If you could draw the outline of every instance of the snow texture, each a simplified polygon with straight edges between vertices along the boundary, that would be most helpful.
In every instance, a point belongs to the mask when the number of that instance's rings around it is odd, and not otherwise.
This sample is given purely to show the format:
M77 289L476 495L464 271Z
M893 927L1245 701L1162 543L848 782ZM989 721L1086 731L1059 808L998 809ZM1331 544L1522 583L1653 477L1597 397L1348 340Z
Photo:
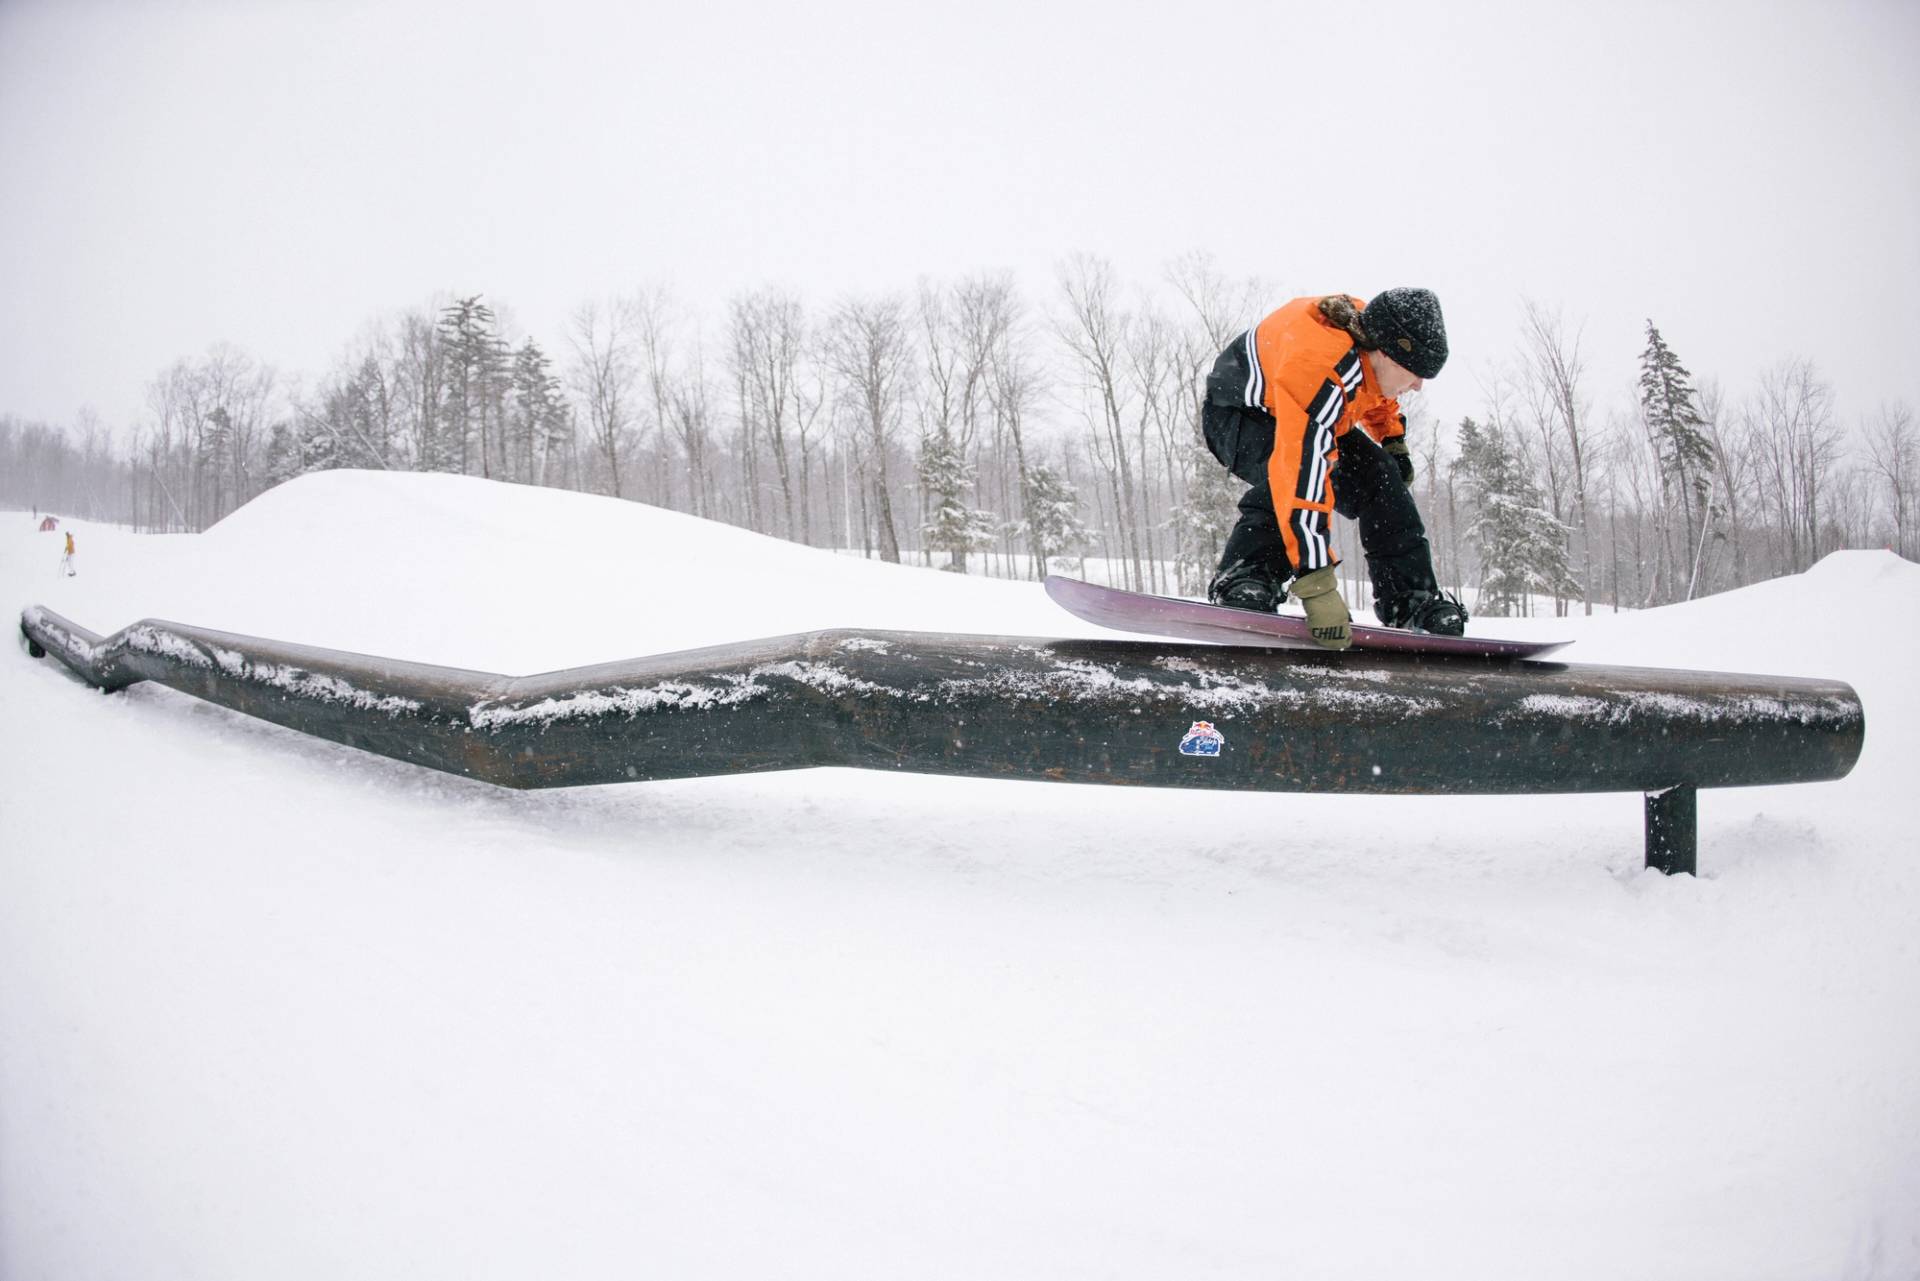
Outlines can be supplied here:
M547 698L523 707L478 704L469 709L469 722L478 729L493 730L512 725L549 724L566 719L593 718L608 714L632 716L665 708L702 710L734 705L765 694L765 686L747 678L722 686L705 686L669 681L644 689L617 688L581 691L558 698Z
M1920 861L1914 858L1920 701L1907 639L1920 630L1920 570L1881 552L1847 552L1791 579L1661 611L1473 626L1576 643L1573 661L1840 678L1860 691L1869 725L1864 756L1840 783L1702 792L1699 879L1643 870L1641 797L1349 797L1105 788L828 770L516 793L284 731L149 683L101 697L17 645L0 658L0 1268L3 1278L1273 1277L1873 1279L1920 1276ZM144 617L483 672L527 674L829 627L1107 638L1050 605L1039 588L817 553L624 502L444 476L326 473L281 486L199 537L148 537L75 522L88 557L78 578L55 577L59 548L22 513L0 513L0 607L42 604L103 636ZM847 679L858 665L829 650L789 671L599 694L698 702L751 696L753 681ZM1325 698L1390 690L1360 665L1329 663ZM1268 692L1183 672L1223 708ZM1097 677L1063 663L1023 699ZM754 564L755 600L714 588ZM1851 618L1852 629L1782 627L1798 617ZM473 715L542 714L494 701Z
M1805 725L1844 724L1854 715L1852 704L1837 698L1793 702L1762 697L1747 697L1718 701L1660 692L1632 692L1605 699L1586 695L1547 694L1527 695L1516 706L1522 713L1566 720L1596 720L1614 724L1630 723L1643 712L1657 722L1663 719L1689 719L1704 723L1738 723L1749 719L1792 720Z
M97 649L93 643L49 618L47 611L34 606L30 611L37 626L44 629L44 633L50 641L85 664L92 664L97 661Z
M127 629L125 640L128 649L167 658L194 667L216 670L229 677L280 689L303 699L348 704L360 709L395 716L419 711L423 705L417 700L395 695L381 695L360 688L339 677L317 673L289 665L253 661L236 651L215 645L205 645L148 623Z

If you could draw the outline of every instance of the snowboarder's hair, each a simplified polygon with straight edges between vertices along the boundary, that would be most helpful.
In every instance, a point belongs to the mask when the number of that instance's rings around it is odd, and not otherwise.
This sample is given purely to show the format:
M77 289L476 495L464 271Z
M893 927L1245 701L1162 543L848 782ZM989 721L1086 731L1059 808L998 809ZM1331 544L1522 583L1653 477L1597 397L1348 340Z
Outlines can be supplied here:
M1320 314L1332 325L1347 332L1361 350L1374 350L1376 345L1368 336L1363 325L1360 313L1351 298L1344 295L1331 295L1321 298L1317 304Z

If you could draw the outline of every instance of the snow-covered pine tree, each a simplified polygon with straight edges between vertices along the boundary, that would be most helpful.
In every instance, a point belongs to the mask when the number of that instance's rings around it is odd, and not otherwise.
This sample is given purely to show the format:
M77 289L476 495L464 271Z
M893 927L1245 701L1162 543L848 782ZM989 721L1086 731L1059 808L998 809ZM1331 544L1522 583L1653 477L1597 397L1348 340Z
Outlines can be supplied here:
M322 411L332 450L323 451L327 461L308 470L333 467L384 468L391 449L393 409L387 377L377 357L369 352L356 368L324 395Z
M195 456L196 475L203 475L210 481L211 521L217 521L238 503L228 504L229 495L223 491L222 481L226 476L234 447L234 430L232 417L226 405L217 405L206 415Z
M971 508L965 502L974 480L974 467L964 456L950 432L943 425L923 437L917 469L929 516L922 529L929 551L947 553L950 561L941 568L958 573L966 573L968 553L990 547L998 530L992 513Z
M1028 472L1029 486L1026 517L1017 527L1040 560L1034 571L1037 578L1045 578L1048 558L1084 550L1092 540L1091 532L1080 517L1078 496L1064 476L1050 465L1035 462Z
M442 311L439 323L447 364L444 422L457 455L455 471L472 472L470 449L477 443L481 476L492 476L497 397L504 384L500 371L506 357L495 330L495 315L478 294L457 300Z
M327 395L320 415L303 414L290 474L297 475L346 466L343 461L339 427L331 420L343 411L341 404L343 392L336 390Z
M1679 584L1687 582L1697 540L1702 538L1715 458L1689 373L1650 319L1647 323L1647 344L1640 358L1639 397L1650 442L1659 463L1662 506L1662 547L1668 563L1662 577L1677 598ZM1676 542L1670 535L1672 522L1664 517L1678 503L1682 536Z
M300 442L296 433L287 423L277 421L270 427L265 449L264 482L268 489L301 474Z
M1168 521L1174 535L1178 590L1194 597L1206 591L1227 537L1238 518L1237 501L1247 487L1219 464L1200 440L1190 441L1189 482L1183 499L1172 507Z
M563 452L570 423L561 380L552 373L551 360L530 336L513 355L510 379L512 398L508 417L507 440L510 477L530 483L545 483L548 475L547 460L554 453Z
M385 468L392 453L396 417L391 384L380 361L372 351L364 356L355 381L357 400L356 440L364 454L364 459L356 459L355 466Z
M1571 598L1581 590L1570 566L1568 545L1571 529L1551 514L1535 481L1529 476L1504 433L1496 426L1481 426L1469 418L1461 422L1459 459L1455 465L1465 476L1472 516L1464 533L1479 554L1481 574L1475 612L1493 617L1530 612L1530 597L1536 593Z

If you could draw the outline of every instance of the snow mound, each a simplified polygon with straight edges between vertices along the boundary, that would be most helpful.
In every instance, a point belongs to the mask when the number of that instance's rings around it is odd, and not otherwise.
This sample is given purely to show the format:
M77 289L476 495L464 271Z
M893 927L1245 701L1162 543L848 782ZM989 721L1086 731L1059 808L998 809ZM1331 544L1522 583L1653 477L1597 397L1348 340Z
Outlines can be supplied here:
M1046 635L1102 635L1056 610L1035 584L952 575L813 548L633 501L456 476L340 470L302 476L263 494L193 540L173 572L128 585L127 605L87 624L108 631L141 616L156 616L220 629L458 667L521 674L768 636L836 627Z
M1118 637L1056 609L1036 584L949 574L817 549L631 501L457 476L341 470L307 475L266 492L200 536L143 540L139 557L115 558L111 537L85 535L88 574L66 592L71 618L104 633L147 616L357 652L515 675L817 629L853 628L1053 637ZM1806 573L1662 609L1588 617L1473 620L1474 634L1576 639L1565 661L1841 677L1887 635L1920 629L1920 568L1880 550L1832 554Z
M1830 553L1800 577L1808 583L1849 603L1866 602L1870 607L1883 598L1895 603L1920 600L1920 567L1888 550L1846 550Z
M1740 618L1744 627L1765 626L1770 619L1791 619L1814 609L1835 609L1860 622L1891 623L1920 601L1920 568L1886 550L1834 551L1802 574L1788 575L1683 603L1640 612L1647 616L1703 622L1715 616Z
M1831 554L1806 571L1692 601L1626 614L1559 620L1581 638L1581 645L1559 656L1575 662L1620 663L1704 670L1732 670L1851 679L1847 673L1878 671L1888 635L1909 635L1920 628L1920 568L1886 551L1845 551Z
M211 544L238 551L263 543L281 554L307 553L325 558L378 556L449 548L470 549L474 540L528 548L583 551L598 544L699 547L710 557L770 560L811 558L813 550L735 527L617 498L454 475L351 470L310 473L268 490L213 526L203 537Z

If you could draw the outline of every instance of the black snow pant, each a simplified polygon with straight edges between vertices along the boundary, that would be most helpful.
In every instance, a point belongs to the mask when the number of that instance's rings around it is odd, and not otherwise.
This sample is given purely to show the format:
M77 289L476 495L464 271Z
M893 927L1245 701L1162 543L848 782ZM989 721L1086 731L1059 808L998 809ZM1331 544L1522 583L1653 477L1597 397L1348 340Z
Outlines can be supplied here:
M1418 508L1395 460L1363 430L1355 427L1338 437L1339 459L1331 474L1336 513L1356 522L1374 591L1376 614L1384 620L1394 616L1398 604L1414 591L1438 592L1430 550ZM1273 450L1274 419L1264 411L1208 403L1203 408L1203 427L1211 451L1235 476L1253 486L1239 500L1240 517L1227 539L1218 567L1222 571L1241 561L1266 566L1287 579L1296 576L1298 567L1288 562L1269 486L1267 464Z

